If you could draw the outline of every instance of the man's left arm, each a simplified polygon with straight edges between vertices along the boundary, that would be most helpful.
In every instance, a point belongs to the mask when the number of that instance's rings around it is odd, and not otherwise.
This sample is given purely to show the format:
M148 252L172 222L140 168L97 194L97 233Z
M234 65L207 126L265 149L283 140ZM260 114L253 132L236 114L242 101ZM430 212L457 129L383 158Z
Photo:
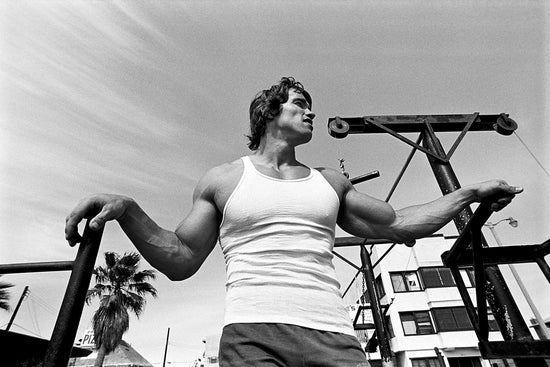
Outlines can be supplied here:
M473 202L479 202L486 199L492 200L491 209L497 212L509 204L515 195L523 191L522 188L508 185L504 180L492 180L459 189L428 203L407 207L396 211L388 204L357 191L352 187L348 187L343 196L338 221L341 228L353 235L365 238L383 238L402 243L432 234L441 228L450 221L463 209Z

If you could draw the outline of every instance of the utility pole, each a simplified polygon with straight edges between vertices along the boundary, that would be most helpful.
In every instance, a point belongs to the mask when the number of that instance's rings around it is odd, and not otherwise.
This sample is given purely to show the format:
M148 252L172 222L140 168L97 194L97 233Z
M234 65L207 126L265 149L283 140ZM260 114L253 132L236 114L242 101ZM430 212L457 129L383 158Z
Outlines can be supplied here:
M169 340L170 328L167 329L167 333L165 347L163 362L163 367L165 367L167 354L168 344Z
M545 324L542 316L535 305L516 269L516 267L512 264L507 264L510 270L520 289L533 313L539 325L542 338L545 339L549 339L549 335L548 330ZM484 225L489 228L498 246L501 247L503 246L500 238L497 234L495 228L498 223L502 221L508 220L511 224L514 223L517 227L517 222L512 218L508 218L502 220L495 223L488 222Z
M6 331L10 330L16 315L17 314L21 304L23 300L28 293L28 290L29 286L26 286L24 289L22 294L11 317L8 324L6 328Z

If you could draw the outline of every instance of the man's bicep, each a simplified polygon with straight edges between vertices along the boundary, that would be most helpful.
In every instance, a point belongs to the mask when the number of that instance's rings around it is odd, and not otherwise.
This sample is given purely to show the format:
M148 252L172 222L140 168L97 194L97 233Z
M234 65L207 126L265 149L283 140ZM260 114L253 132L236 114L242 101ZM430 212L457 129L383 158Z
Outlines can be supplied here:
M390 232L390 228L396 219L396 214L393 208L389 204L385 202L354 190L350 190L344 197L341 206L338 219L338 223L342 229L349 233L357 236L375 238L387 237Z
M220 219L220 214L213 202L199 196L194 203L192 209L188 215L178 226L175 232L182 243L191 251L194 256L198 256L198 260L203 261L213 249L217 241Z

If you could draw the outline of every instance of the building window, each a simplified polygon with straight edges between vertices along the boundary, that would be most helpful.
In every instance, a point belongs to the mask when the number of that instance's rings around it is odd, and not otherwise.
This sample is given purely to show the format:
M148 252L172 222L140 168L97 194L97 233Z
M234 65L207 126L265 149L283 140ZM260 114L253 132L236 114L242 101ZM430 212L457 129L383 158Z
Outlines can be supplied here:
M448 358L449 366L452 367L482 367L480 360L478 357L460 357L458 358Z
M462 268L464 269L459 269L459 271L461 275L466 287L475 287L475 283L474 272L473 268Z
M420 268L420 272L424 286L425 288L448 287L455 286L455 283L451 273L450 269L443 267L430 267L428 268Z
M395 293L402 292L417 291L421 290L421 289L417 273L414 270L409 272L400 272L390 273L390 277L392 282L393 289Z
M516 367L514 360L510 359L489 359L489 363L491 367Z
M414 358L416 359L411 359L411 361L412 367L441 367L437 358Z
M417 335L434 334L434 329L430 317L429 312L425 311L418 311L414 312L406 312L400 313L401 322L404 330L404 335Z
M468 330L472 330L473 327L468 317L465 307L451 307L447 308L436 308L432 309L433 314L435 323L439 331L451 331Z

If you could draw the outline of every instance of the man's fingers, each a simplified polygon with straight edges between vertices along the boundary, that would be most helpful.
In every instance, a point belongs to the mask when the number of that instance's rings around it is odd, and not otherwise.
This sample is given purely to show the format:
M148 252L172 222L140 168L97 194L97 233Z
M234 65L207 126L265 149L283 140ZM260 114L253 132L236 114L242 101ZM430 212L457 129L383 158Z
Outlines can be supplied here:
M78 225L83 218L73 212L68 216L66 218L65 233L65 237L68 242L70 246L73 246L80 242L82 238L78 232Z
M101 212L96 215L90 222L89 225L92 230L98 230L102 228L105 224L108 221L116 218L116 213L112 210L111 205L106 204L102 209Z

